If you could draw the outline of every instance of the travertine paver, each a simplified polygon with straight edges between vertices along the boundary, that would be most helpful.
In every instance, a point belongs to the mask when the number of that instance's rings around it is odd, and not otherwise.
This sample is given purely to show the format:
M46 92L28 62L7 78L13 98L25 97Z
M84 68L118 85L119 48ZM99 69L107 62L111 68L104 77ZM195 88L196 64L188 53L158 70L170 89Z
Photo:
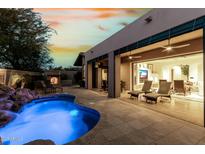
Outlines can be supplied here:
M111 145L116 144L125 144L123 145L132 144L205 144L205 128L171 117L139 106L134 105L119 99L110 99L93 91L85 89L75 88L66 88L65 91L71 94L73 94L77 97L76 101L80 104L93 108L100 112L101 118L97 125L92 130L82 137L68 144L107 144Z

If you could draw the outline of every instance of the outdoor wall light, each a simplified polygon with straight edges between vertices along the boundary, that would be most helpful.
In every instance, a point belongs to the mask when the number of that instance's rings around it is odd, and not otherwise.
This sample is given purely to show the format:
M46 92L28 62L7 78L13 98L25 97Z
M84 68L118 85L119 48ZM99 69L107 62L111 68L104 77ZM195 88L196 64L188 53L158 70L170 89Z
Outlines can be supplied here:
M96 63L95 66L95 68L98 68L98 63Z
M152 17L150 16L146 18L145 17L145 22L148 23L150 23L152 21Z
M95 65L95 68L98 68L98 65Z
M100 62L96 62L95 64L95 68L99 68L101 64Z

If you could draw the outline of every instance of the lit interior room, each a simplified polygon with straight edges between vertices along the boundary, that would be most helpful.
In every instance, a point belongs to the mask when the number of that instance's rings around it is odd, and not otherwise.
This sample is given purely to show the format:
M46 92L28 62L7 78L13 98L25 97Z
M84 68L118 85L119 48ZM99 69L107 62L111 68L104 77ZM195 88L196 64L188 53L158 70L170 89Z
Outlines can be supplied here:
M124 99L129 102L138 105L170 115L199 125L203 125L204 119L203 120L204 94L204 88L203 61L203 31L200 29L195 31L188 33L183 34L179 36L174 37L137 49L131 51L126 53L121 54L121 82L125 82L121 95L121 99ZM154 98L147 96L158 94L160 90L160 81L165 81L170 84L167 94L170 97L160 97L155 100L148 101L148 98ZM136 98L129 94L131 92L135 92L143 89L145 81L151 81L151 85L147 95L145 91L145 93L141 93Z
M158 84L160 79L162 79L173 82L175 80L183 80L184 82L185 90L183 95L181 94L173 94L172 97L174 98L178 98L192 100L196 101L203 102L203 69L203 57L202 52L198 54L176 57L166 59L151 61L139 63L134 63L133 78L133 82L134 82L133 86L134 90L140 89L142 86L144 82L144 80L151 80L153 81L152 85L152 89L157 91L157 90L159 86Z

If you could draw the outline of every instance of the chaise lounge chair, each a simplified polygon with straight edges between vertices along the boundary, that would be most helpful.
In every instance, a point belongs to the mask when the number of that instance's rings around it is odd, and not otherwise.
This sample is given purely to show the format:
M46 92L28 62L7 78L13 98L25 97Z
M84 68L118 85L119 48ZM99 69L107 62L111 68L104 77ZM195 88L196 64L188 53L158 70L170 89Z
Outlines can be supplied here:
M174 80L174 93L180 93L184 95L185 97L186 93L185 86L184 84L184 80Z
M152 84L152 81L146 80L144 83L143 88L142 86L142 90L136 91L132 91L127 93L130 94L130 98L135 97L137 97L138 99L139 94L146 93L144 94L149 93L150 93L150 89Z
M148 93L143 96L146 98L146 102L150 101L150 102L154 101L156 104L159 97L166 97L171 99L171 97L169 93L171 85L171 82L163 81L161 81L159 87L159 89L157 93Z

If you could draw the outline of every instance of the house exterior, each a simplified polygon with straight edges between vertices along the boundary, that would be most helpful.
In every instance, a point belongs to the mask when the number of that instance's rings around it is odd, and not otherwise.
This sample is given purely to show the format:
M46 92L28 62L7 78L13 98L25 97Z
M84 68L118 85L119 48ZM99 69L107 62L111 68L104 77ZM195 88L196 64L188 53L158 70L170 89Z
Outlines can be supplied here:
M198 29L203 28L204 24L204 20L203 16L205 15L205 9L187 8L188 9L174 8L162 8L158 9L154 9L149 12L143 16L127 26L123 29L95 46L85 53L85 68L86 88L91 89L93 84L91 83L92 79L91 75L90 75L92 71L91 67L92 63L104 58L108 58L109 74L108 78L110 79L108 84L109 88L109 97L119 97L119 93L118 88L120 87L114 87L120 82L114 78L118 76L116 75L117 71L117 62L119 58L119 54L128 52L133 49L141 48L146 46L168 38L168 31L171 30L171 36L175 36L191 31ZM145 20L151 16L152 21L148 23Z
M126 91L132 91L142 86L143 81L148 79L157 82L161 79L165 79L172 82L175 80L183 80L187 82L191 82L193 86L188 89L192 89L194 94L196 93L198 99L200 97L203 107L204 112L204 89L205 85L204 78L204 45L205 41L204 37L205 29L205 9L191 8L160 8L156 9L153 9L143 16L110 37L95 46L83 54L83 62L85 78L85 85L87 89L102 88L102 80L107 82L108 97L115 98L121 96L122 88L122 80L126 86L124 87ZM181 68L186 64L189 68L189 73L187 76ZM174 50L167 51L174 46ZM203 119L205 117L203 111Z

